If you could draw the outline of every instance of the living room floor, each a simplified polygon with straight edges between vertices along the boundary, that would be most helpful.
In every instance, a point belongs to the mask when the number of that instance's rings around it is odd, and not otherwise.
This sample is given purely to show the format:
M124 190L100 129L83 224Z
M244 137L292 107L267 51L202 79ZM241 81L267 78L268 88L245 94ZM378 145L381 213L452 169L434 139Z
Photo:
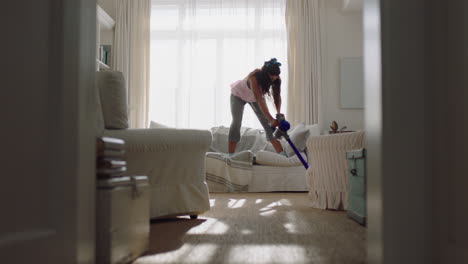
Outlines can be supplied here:
M134 261L134 264L179 263L338 263L343 264L366 263L366 228L348 218L345 211L334 211L315 209L310 207L307 193L210 193L211 209L194 220L184 217L153 221L151 225L150 244L150 249L148 253Z

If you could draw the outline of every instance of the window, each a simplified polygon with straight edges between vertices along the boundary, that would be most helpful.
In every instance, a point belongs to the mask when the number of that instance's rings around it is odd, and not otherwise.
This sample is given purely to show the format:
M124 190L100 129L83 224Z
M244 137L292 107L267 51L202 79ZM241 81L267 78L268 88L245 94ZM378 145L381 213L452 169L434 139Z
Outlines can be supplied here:
M284 2L279 0L267 1L219 0L153 0L151 19L151 43L150 110L150 119L172 127L209 129L214 126L229 126L231 121L230 104L230 84L245 77L253 69L261 67L266 60L275 57L282 63L282 111L286 111L286 86L287 82L286 37L284 10ZM248 105L244 113L243 126L261 128L260 123ZM272 103L268 103L274 114Z

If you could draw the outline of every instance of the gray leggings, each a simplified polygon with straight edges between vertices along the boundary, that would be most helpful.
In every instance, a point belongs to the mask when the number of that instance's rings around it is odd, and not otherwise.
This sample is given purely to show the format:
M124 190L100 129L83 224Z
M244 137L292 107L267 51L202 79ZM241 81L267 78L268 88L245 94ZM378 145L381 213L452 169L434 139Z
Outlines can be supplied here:
M238 97L231 94L230 100L232 117L232 122L230 127L229 136L229 141L236 142L240 141L240 132L243 115L244 107L247 102ZM249 102L249 103L263 127L266 134L266 138L269 142L273 137L273 129L271 128L267 118L265 116L259 106L257 102Z

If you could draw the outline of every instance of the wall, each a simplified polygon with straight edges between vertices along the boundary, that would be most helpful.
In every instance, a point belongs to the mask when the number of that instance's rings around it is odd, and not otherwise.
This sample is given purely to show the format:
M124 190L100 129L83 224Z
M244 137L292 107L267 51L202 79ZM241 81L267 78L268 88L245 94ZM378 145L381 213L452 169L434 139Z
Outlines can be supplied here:
M343 11L343 0L321 0L321 16L320 20L321 26L322 70L322 89L321 94L322 98L321 113L321 121L322 129L327 130L330 124L334 119L340 126L345 125L351 129L364 129L364 109L340 109L340 57L358 57L362 56L363 48L362 11Z
M97 4L102 8L115 20L116 16L116 1L118 0L97 0Z

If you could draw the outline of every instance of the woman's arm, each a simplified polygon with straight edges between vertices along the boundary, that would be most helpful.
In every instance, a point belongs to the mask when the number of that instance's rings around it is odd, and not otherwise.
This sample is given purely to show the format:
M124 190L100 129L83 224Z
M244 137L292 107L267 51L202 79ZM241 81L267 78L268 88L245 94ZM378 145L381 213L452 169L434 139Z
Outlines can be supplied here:
M281 97L279 97L279 99L277 103L275 105L277 112L277 113L281 113Z

